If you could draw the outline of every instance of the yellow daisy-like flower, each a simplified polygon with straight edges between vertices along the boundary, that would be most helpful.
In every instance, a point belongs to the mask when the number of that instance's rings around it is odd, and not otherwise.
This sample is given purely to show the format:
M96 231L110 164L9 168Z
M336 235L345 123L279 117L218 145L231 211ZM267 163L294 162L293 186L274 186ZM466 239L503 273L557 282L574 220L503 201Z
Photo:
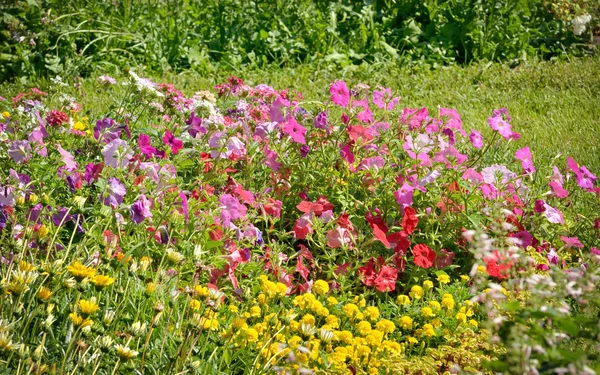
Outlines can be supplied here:
M73 323L74 326L83 328L87 326L92 326L93 322L90 318L85 318L81 316L75 312L72 312L69 316L69 317Z
M249 328L244 331L244 332L246 339L249 343L255 343L258 341L258 337L259 337L258 331L253 328Z
M345 314L348 319L353 319L359 313L359 309L357 305L352 303L347 303L342 309L343 313Z
M430 324L426 324L424 325L423 326L423 334L428 337L436 336L434 327Z
M399 305L403 305L407 306L410 305L411 301L409 296L402 294L400 295L398 295L396 301Z
M157 287L157 284L153 282L149 282L146 284L146 288L145 290L146 294L153 294L155 291Z
M117 354L122 361L127 361L135 357L139 354L138 352L131 349L126 346L120 345L116 345L115 348L117 352Z
M466 323L467 321L467 317L465 313L461 312L460 312L455 315L455 318L462 323Z
M385 319L382 320L376 323L376 329L386 334L392 333L395 329L395 325L392 321Z
M478 322L475 320L471 319L470 321L469 319L469 324L474 327L477 328L478 328Z
M207 297L209 293L208 288L204 286L203 286L198 285L194 287L195 291L197 292L200 297Z
M71 265L66 267L69 272L79 281L81 281L86 278L91 278L95 276L96 272L97 271L93 268L85 266L78 261L77 261Z
M430 307L423 307L421 310L421 314L425 317L427 318L432 317L436 316L435 315Z
M30 263L24 260L21 260L19 263L19 270L21 271L28 272L32 272L36 270L36 267Z
M425 280L423 283L423 289L427 291L432 289L433 287L434 286L432 281L430 280Z
M196 300L197 299L192 299L190 302L190 306L193 310L197 310L196 311L200 309L201 305L200 301Z
M318 295L323 295L329 292L329 286L327 282L323 280L319 280L315 281L312 287L312 290Z
M81 312L83 316L89 316L93 314L97 311L99 310L99 306L93 299L91 300L80 300L78 304Z
M95 275L92 279L92 283L98 288L103 288L113 284L116 279L108 276L102 275Z
M407 340L411 346L417 344L418 344L419 340L414 337L411 336L407 338Z
M423 292L424 292L422 287L418 285L414 285L411 289L410 293L409 294L413 299L418 300L422 298L423 296Z
M46 301L50 298L52 294L51 290L45 287L41 287L37 295L42 301Z
M440 274L437 278L438 282L443 285L450 283L450 277L448 275L444 274Z
M470 277L466 275L460 275L460 277L463 282L466 282L470 281Z
M2 111L2 115L3 119L8 119L10 117L10 113L8 111L4 111L3 113Z
M400 319L400 325L402 328L403 329L408 330L412 328L413 326L413 320L411 317L407 316L402 316Z
M437 311L441 309L441 307L440 303L434 300L433 300L429 302L429 307L430 307L435 311Z

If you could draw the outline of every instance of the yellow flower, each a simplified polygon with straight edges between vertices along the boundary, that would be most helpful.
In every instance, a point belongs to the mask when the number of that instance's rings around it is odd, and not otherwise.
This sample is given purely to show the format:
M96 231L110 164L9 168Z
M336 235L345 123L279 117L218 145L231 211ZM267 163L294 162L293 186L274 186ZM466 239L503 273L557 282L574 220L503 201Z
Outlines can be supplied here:
M201 305L200 301L196 300L197 299L192 299L190 302L190 306L193 310L197 310L196 311L200 309Z
M41 287L38 293L38 299L39 297L42 301L46 301L51 297L52 293L51 290L45 287Z
M69 316L69 317L73 323L74 326L83 328L87 326L91 326L93 324L92 320L88 318L84 318L75 312L72 312Z
M418 300L422 298L423 294L423 288L417 285L414 285L411 289L410 293L409 294L413 299Z
M378 308L374 306L368 306L365 310L365 316L372 320L373 321L377 320L379 317L380 313Z
M352 319L356 316L359 311L359 310L358 306L352 303L347 303L342 309L343 313L345 314L348 319Z
M97 271L93 268L82 265L79 261L76 261L76 262L69 266L67 266L67 270L79 281L81 281L86 278L90 278L95 276L96 272Z
M434 327L430 324L426 324L424 325L423 326L423 332L425 336L430 337L435 336L435 331Z
M312 287L312 290L318 295L323 295L328 293L329 291L329 286L327 282L323 280L318 280L316 281L315 281Z
M258 331L253 328L249 328L244 331L245 336L247 341L251 343L256 343L258 340L258 335L259 337Z
M455 318L462 323L466 323L467 321L467 317L465 313L461 312L460 312L456 314Z
M238 307L234 305L230 305L229 304L228 309L230 312L235 314L236 313L239 311Z
M407 316L402 316L400 319L400 325L402 328L403 329L407 330L411 329L413 325L413 321L411 317Z
M3 113L2 111L2 116L4 119L8 119L10 117L10 113L8 111L4 111Z
M481 274L487 273L486 272L486 267L482 265L481 265L477 267L477 272Z
M103 288L108 286L114 283L115 279L111 277L103 275L95 275L92 279L92 283L98 288Z
M284 297L287 293L288 288L286 284L279 282L277 282L276 285L276 290L278 295Z
M251 317L259 317L261 314L261 309L257 304L250 309L250 313Z
M409 296L402 294L397 296L397 300L396 300L399 305L406 305L406 306L410 305L411 301Z
M158 285L153 282L148 282L146 285L146 291L145 289L146 294L150 294L149 295L154 293Z
M437 278L437 279L439 283L444 285L450 283L450 279L448 275L444 274L440 274Z
M414 337L410 336L407 339L407 340L411 346L417 344L418 344L419 341Z
M117 354L122 361L127 361L135 357L139 354L138 352L131 349L126 346L121 345L117 345L115 346L117 353Z
M78 304L81 312L83 316L89 316L95 313L99 308L94 299L90 300L80 300Z
M441 320L437 318L436 318L432 320L431 323L435 328L439 328L442 324Z
M433 287L434 286L432 281L430 280L425 280L423 283L423 289L427 291L432 289Z
M469 323L471 326L475 326L473 327L478 328L478 322L475 320L471 319L470 321L469 319Z
M330 326L332 328L339 328L339 321L340 321L338 317L334 315L328 315L325 319L326 324Z
M200 297L207 297L209 292L207 287L198 285L197 284L194 288Z
M441 305L448 310L452 310L454 308L455 304L453 297L451 294L444 294L442 298L442 302Z
M468 282L470 279L470 277L466 275L460 275L461 280L464 282Z
M441 309L441 307L440 303L434 300L433 300L429 302L429 308L430 306L433 310L437 310L436 311Z
M338 304L338 300L334 297L328 297L327 299L327 303L330 305L336 305Z
M49 228L45 225L41 225L38 229L38 236L41 238L43 238L47 236L49 232Z
M432 317L436 316L435 315L430 307L423 307L421 310L421 314L425 317L427 318Z
M28 272L32 272L36 270L36 267L24 260L21 260L19 263L19 270L21 271Z
M313 325L315 325L316 320L314 316L310 314L305 314L301 320L301 323Z
M395 329L395 325L392 321L385 319L382 320L376 323L376 329L386 334L392 333Z
M31 193L28 198L29 202L33 204L37 203L37 202L39 198L36 194L32 193Z
M372 329L371 324L367 321L361 321L356 325L356 329L359 334L363 336L366 336L370 334Z

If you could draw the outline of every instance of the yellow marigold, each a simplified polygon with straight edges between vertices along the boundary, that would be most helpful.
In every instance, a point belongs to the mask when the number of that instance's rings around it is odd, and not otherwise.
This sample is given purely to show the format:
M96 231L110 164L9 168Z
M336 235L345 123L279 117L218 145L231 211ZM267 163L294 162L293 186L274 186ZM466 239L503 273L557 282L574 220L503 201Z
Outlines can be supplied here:
M486 267L482 265L481 265L477 267L477 272L481 274L487 273L486 272Z
M284 296L287 294L288 288L286 284L279 282L277 282L276 285L276 290L278 295L283 297Z
M338 317L334 315L328 315L325 319L326 324L330 326L331 328L335 328L335 329L339 328L339 323L340 321Z
M37 295L42 301L46 301L50 298L52 294L51 290L45 287L41 287Z
M368 306L365 310L364 314L365 314L366 317L373 321L377 320L379 318L380 312L378 308L374 306Z
M116 279L108 276L102 275L95 275L92 279L92 283L98 288L103 288L113 284Z
M344 331L335 331L334 334L334 338L338 341L344 342L344 343L348 344L352 343L353 335L350 331L346 330L342 330Z
M328 297L327 299L327 303L330 305L336 305L338 304L338 300L334 297Z
M261 314L261 309L258 305L254 305L256 306L251 307L250 312L251 317L259 317Z
M395 329L395 325L392 321L385 319L382 320L376 323L376 329L386 334L392 333Z
M356 330L360 335L364 336L369 335L372 329L371 324L367 321L359 321L356 326Z
M407 330L412 329L413 325L413 319L410 317L405 315L400 318L400 327L401 325L402 329Z
M383 339L384 333L378 330L372 330L364 336L367 344L372 346L373 347L380 347L382 343Z
M398 353L400 352L402 348L400 344L394 341L386 340L384 341L383 342L383 347L387 350L392 352L393 353Z
M409 294L413 299L418 300L422 298L423 296L423 292L424 292L422 287L418 285L414 285L411 289Z
M442 323L440 319L436 318L432 320L431 323L435 328L437 328L441 327Z
M406 305L406 306L410 305L411 301L409 296L402 294L400 295L398 295L396 301L399 305Z
M426 324L424 325L423 326L423 334L428 337L430 337L435 336L435 331L434 327L430 324Z
M81 312L83 316L89 316L93 314L97 311L99 310L99 306L95 301L94 299L90 300L79 300L78 304Z
M444 285L450 283L450 277L446 274L440 274L437 278L437 279L439 283Z
M359 309L357 305L352 303L347 303L342 309L343 313L345 314L348 319L352 319L356 316L359 311Z
M198 310L201 308L201 302L195 299L192 299L190 302L190 306L192 309L197 311Z
M417 344L418 344L419 340L414 337L410 336L407 339L407 340L411 346Z
M433 300L429 302L429 307L436 311L441 309L441 306L439 302L434 300Z
M321 316L325 317L329 315L329 311L328 309L324 307L321 307L315 310L318 315Z
M427 291L432 289L433 287L433 282L430 280L425 280L423 283L423 289Z
M85 266L78 261L66 267L69 272L79 281L81 281L86 278L91 278L95 276L96 272L97 271L93 268Z
M313 325L315 325L316 321L315 317L314 316L310 314L305 314L301 320L301 323Z
M421 314L425 317L427 318L432 317L436 316L435 315L430 307L423 307L421 310Z
M463 282L466 282L470 281L470 277L466 275L460 275L460 277Z
M327 282L323 280L318 280L316 281L315 281L312 287L312 290L318 295L323 295L328 293L329 291L329 286Z
M287 342L289 346L294 348L301 344L303 340L302 339L302 338L296 335L294 335L288 339Z
M236 313L239 311L238 307L234 305L230 305L229 304L228 309L230 312L235 314Z
M462 323L466 323L467 321L467 317L465 313L461 312L460 312L455 315L455 318Z
M88 318L84 318L75 312L72 312L69 316L69 317L73 323L74 326L84 328L82 327L90 326L94 323L93 322L92 320Z

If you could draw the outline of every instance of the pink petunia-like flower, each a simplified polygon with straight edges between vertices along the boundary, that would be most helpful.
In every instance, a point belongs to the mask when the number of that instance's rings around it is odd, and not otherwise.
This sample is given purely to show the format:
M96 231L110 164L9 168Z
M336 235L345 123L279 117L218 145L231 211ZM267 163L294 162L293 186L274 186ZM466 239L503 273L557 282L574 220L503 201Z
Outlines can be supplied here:
M434 158L433 161L445 163L446 168L450 168L455 169L464 162L468 159L467 155L461 154L458 152L454 146L448 146L443 150L437 153Z
M402 113L399 118L399 121L405 124L408 124L410 130L415 130L421 127L430 121L428 114L428 109L424 107L425 108L418 108L412 109L408 108L404 108Z
M264 149L263 150L265 154L265 159L264 164L270 168L275 171L278 171L281 166L281 165L277 160L278 155L275 151L271 150L265 145Z
M102 120L98 120L94 128L94 138L99 141L106 143L108 143L120 136L121 130L118 123L114 120L110 118L105 118Z
M175 155L183 148L183 142L179 139L174 136L173 133L168 130L166 130L164 135L163 136L162 141L163 139L164 144L170 146L172 154Z
M382 109L386 108L385 109L389 111L393 110L400 100L400 97L392 97L392 92L390 88L380 88L380 90L374 90L373 95L373 103L378 107Z
M62 148L60 144L57 144L56 147L61 156L61 161L65 164L65 168L69 171L73 171L78 168L78 163L76 163L73 156L67 151Z
M569 169L574 172L576 176L577 184L583 189L592 189L597 178L597 177L590 172L585 166L579 166L578 164L572 157L568 157L567 162Z
M155 156L158 158L165 158L165 151L158 151L156 148L152 147L150 138L148 135L141 133L138 138L138 145L140 152L146 156L149 160Z
M463 124L459 113L454 109L440 108L440 116L448 118L448 122L444 125L448 128L455 129L464 137L468 136L467 135L462 126Z
M474 129L473 129L469 137L469 138L472 143L474 148L479 149L483 148L483 138L480 132Z
M138 200L137 200L131 205L130 210L131 216L134 223L138 224L148 218L152 218L152 214L150 210L151 202L143 193Z
M508 116L508 112L504 108L499 110L494 111L493 116L488 118L488 123L491 128L496 131L504 138L507 140L516 140L520 138L520 134L513 132L510 122L510 116ZM506 114L506 120L502 117Z
M565 243L565 247L570 248L574 247L577 248L583 248L584 246L577 237L571 237L559 236L560 239Z
M327 245L332 248L339 248L345 246L351 245L352 243L351 237L348 229L339 226L334 229L327 232L326 239L327 237Z
M412 205L413 201L414 187L411 186L406 183L404 183L401 187L401 188L394 192L394 195L398 204L403 208L407 207Z
M516 151L515 158L521 161L522 162L522 166L525 172L525 173L530 174L535 172L536 170L532 160L532 155L530 150L529 147L525 147Z
M126 188L117 178L111 178L107 181L106 192L101 195L101 200L103 204L115 208L124 201L123 200L126 193Z
M485 183L490 184L496 185L501 184L506 184L516 177L516 174L503 165L496 164L489 167L484 168L481 173L483 177Z
M568 195L568 191L565 189L558 183L554 181L548 182L552 192L555 196L559 198L566 198Z
M551 206L550 206L546 203L544 203L543 207L545 208L544 213L544 214L549 222L556 224L564 224L564 219L563 215L561 211Z
M467 181L473 185L477 185L482 183L483 181L483 176L475 170L473 168L469 168L463 173L462 178Z
M330 86L331 99L333 103L338 105L342 107L347 107L349 102L350 94L349 90L345 82L340 79Z
M221 205L221 210L220 217L225 227L229 227L232 225L232 221L246 216L247 212L246 206L240 203L239 200L230 194L224 194L220 197L219 201Z
M133 151L130 147L127 142L121 139L115 138L111 142L104 146L102 153L104 157L104 161L106 165L115 168L125 169L133 156Z
M9 148L8 153L15 163L22 164L28 161L31 156L32 149L29 141L23 140L18 140L12 142Z
M297 123L296 119L292 116L286 123L283 129L284 133L288 134L293 141L300 144L306 144L305 135L307 133L307 129Z

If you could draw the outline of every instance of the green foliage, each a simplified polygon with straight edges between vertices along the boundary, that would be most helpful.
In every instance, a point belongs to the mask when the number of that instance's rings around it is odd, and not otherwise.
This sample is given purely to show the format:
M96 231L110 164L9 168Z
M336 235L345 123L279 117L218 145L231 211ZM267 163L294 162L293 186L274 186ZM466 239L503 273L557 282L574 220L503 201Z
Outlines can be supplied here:
M187 0L127 1L97 1L19 0L0 6L0 42L1 78L60 74L87 75L95 68L111 71L141 65L158 72L192 69L206 75L224 69L238 69L243 66L263 67L270 64L292 66L302 63L335 64L341 67L364 62L426 62L434 64L463 63L479 60L505 60L517 62L527 56L546 58L564 54L574 42L583 40L571 34L569 20L560 18L551 6L532 0L507 1L485 0L418 1L414 0L344 1L270 1L212 0L199 2Z

